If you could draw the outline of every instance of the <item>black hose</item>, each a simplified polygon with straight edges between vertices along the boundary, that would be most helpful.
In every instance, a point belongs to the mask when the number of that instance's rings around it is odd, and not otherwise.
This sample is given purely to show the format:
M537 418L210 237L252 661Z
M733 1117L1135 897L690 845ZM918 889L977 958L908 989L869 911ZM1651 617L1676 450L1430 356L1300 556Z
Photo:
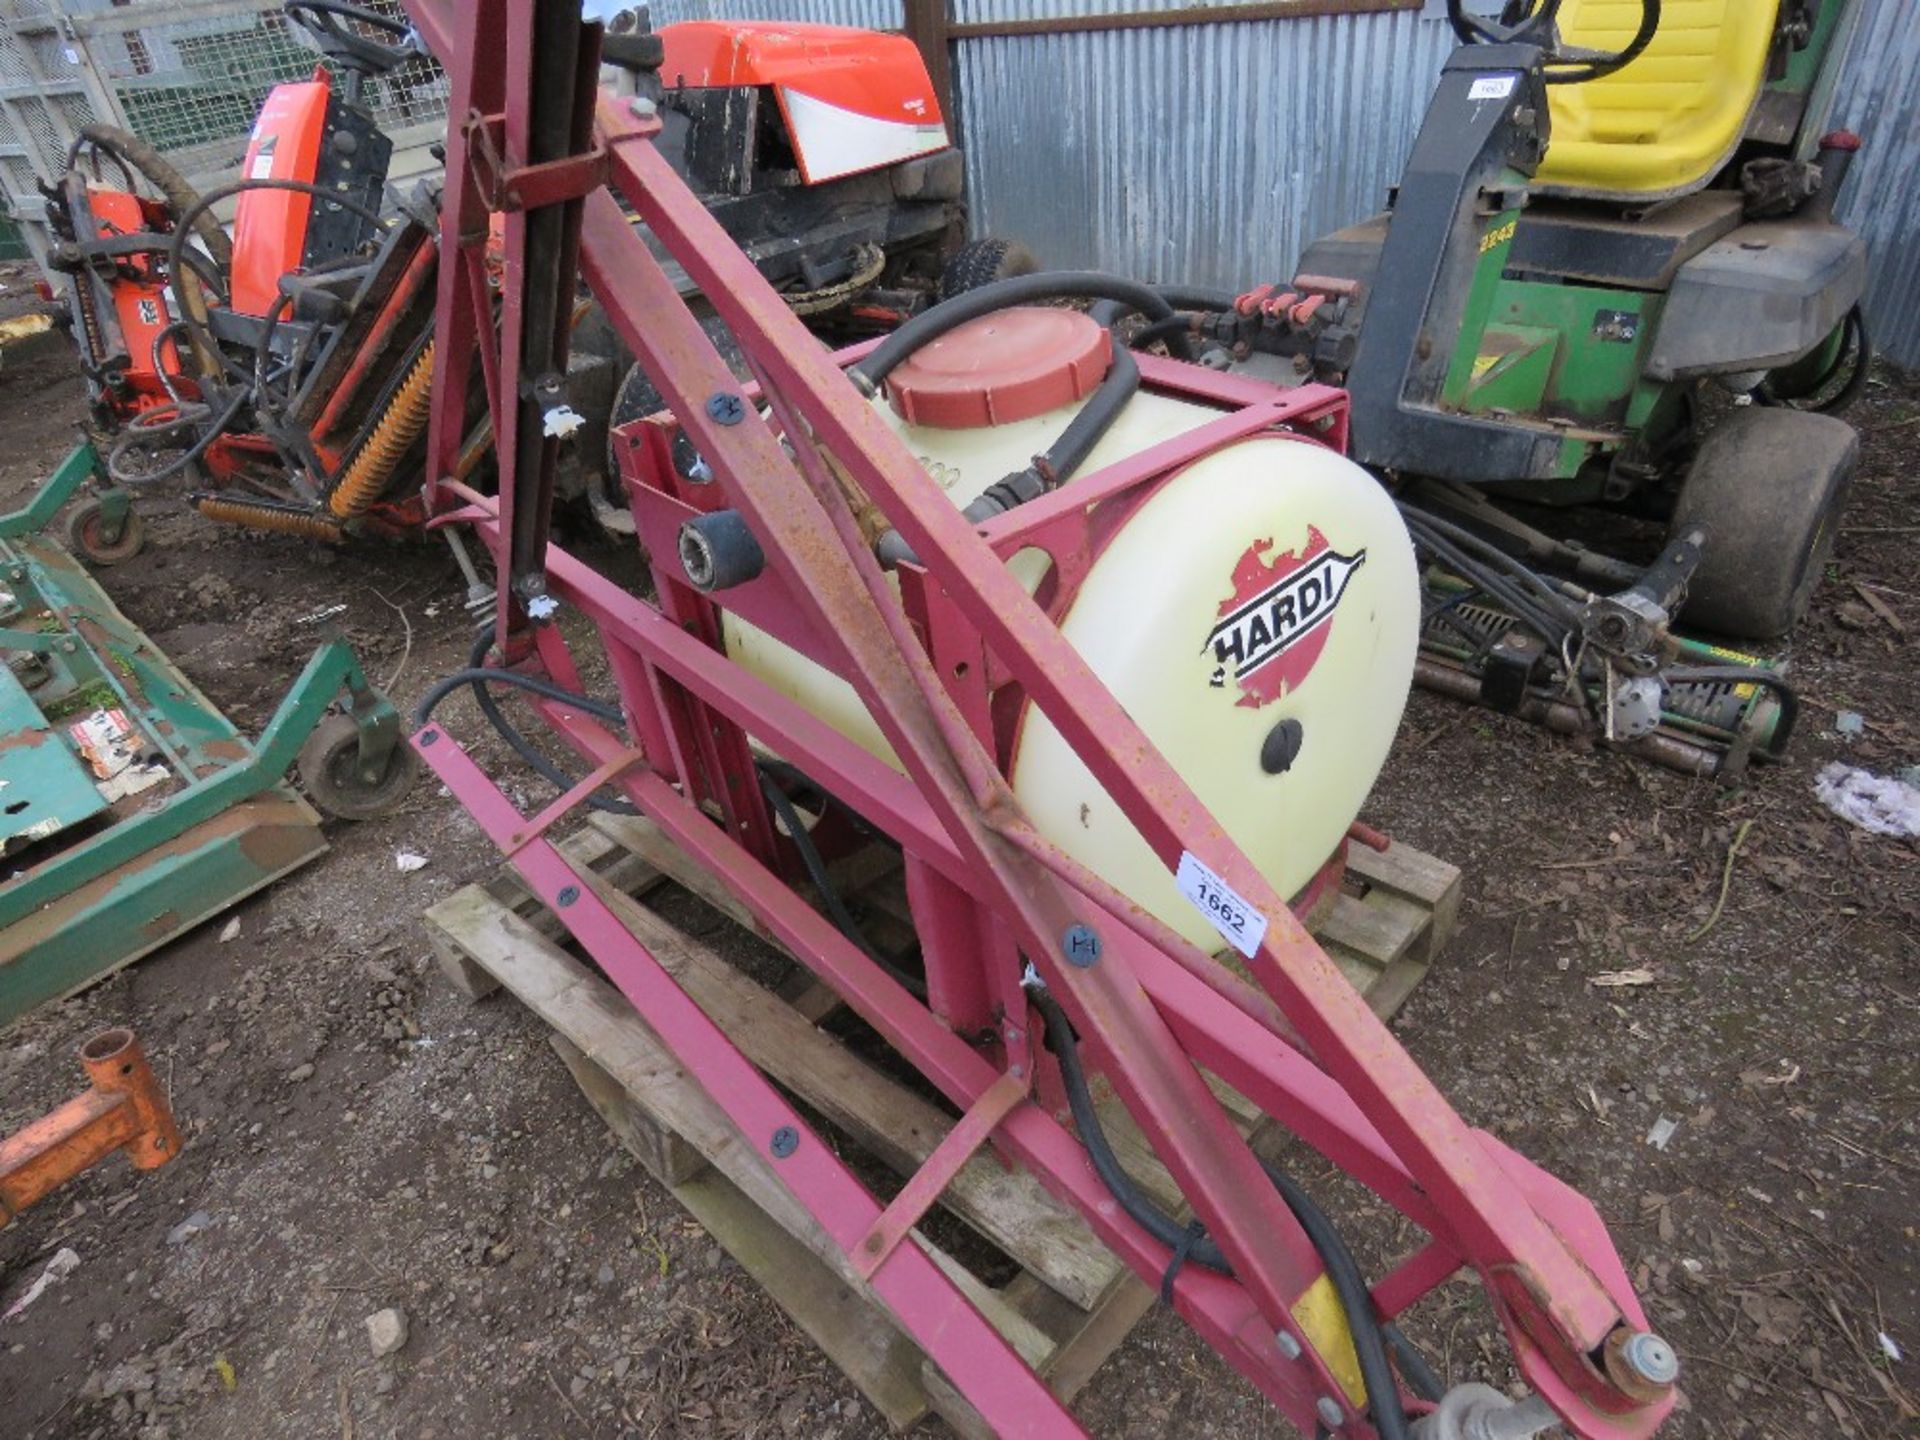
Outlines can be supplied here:
M191 224L222 271L231 266L231 242L216 220L200 206L201 198L182 173L151 145L125 130L105 125L90 125L82 129L68 152L67 167L72 170L82 149L90 147L110 153L124 169L130 166L150 181L174 209L176 231ZM193 212L194 220L185 219L187 212Z
M180 337L186 335L186 327L181 321L175 320L155 334L150 351L151 367L177 411L191 402L187 401L175 387L174 376L165 368L164 353L167 343L172 342L176 360L184 362L184 354L180 345Z
M1424 1400L1437 1403L1445 1393L1445 1383L1420 1351L1393 1322L1382 1322L1381 1332L1393 1354L1401 1373L1415 1393Z
M190 414L188 406L176 406L176 420L157 425L132 426L121 436L107 456L107 470L115 483L130 487L160 483L183 471L198 460L239 414L247 398L247 391L236 392L224 411L204 427L197 441L187 450L157 471L129 473L121 469L125 456L132 450L146 445L154 435L201 424L204 418L213 414L209 407L195 404L192 409L204 412L199 415Z
M923 980L900 969L869 940L847 909L833 882L822 857L793 803L763 762L755 762L761 791L784 827L798 854L835 927L873 963L917 998L924 1000L928 991Z
M1176 332L1189 332L1194 322L1187 314L1180 314L1169 319L1152 322L1129 337L1129 348L1139 349L1158 341L1166 339Z
M1401 499L1399 506L1404 517L1411 517L1462 547L1474 551L1492 568L1498 569L1536 592L1547 607L1548 612L1572 621L1570 601L1554 584L1522 561L1466 527Z
M567 703L614 725L625 725L619 707L570 692L547 679L484 665L494 643L495 629L490 624L479 632L470 650L468 667L438 682L414 708L414 729L425 724L436 707L453 691L468 685L484 718L522 761L565 794L579 781L548 758L507 717L486 687L491 684L505 684ZM638 807L621 798L596 792L584 802L591 808L614 814L637 815Z
M1140 387L1140 371L1130 351L1114 337L1110 342L1112 356L1109 371L1098 388L1045 453L1022 471L1013 473L994 483L964 509L963 518L976 525L1036 498L1071 479ZM919 559L896 530L888 529L875 543L875 553L888 566Z
M1560 617L1543 611L1505 576L1473 558L1441 533L1425 525L1417 516L1407 516L1408 525L1417 540L1450 568L1487 592L1508 609L1515 617L1558 649L1572 630L1572 625Z
M1122 301L1157 321L1174 315L1174 307L1150 286L1134 281L1090 271L1063 271L1017 276L968 290L919 314L891 333L868 356L847 373L870 394L891 371L920 348L965 323L1010 306L1052 299L1102 298ZM1191 348L1182 339L1170 347L1180 359L1191 359Z
M1150 288L1175 311L1184 312L1218 313L1234 309L1238 297L1231 292L1204 287L1174 284L1155 284ZM1129 313L1134 313L1138 307L1110 299L1098 301L1089 307L1088 314L1104 327L1108 327Z
M384 222L379 214L345 194L303 181L261 178L239 180L216 188L197 198L176 217L174 233L168 251L167 274L170 278L179 274L188 237L200 217L221 201L252 190L278 190L307 194L316 201L336 206L359 216L378 228ZM208 346L217 351L218 342L203 321L189 312L185 316Z
M1088 401L1034 466L1046 489L1056 488L1074 475L1139 388L1140 370L1127 348L1114 341L1110 371Z
M1276 1166L1261 1157L1263 1169L1314 1246L1341 1301L1369 1399L1373 1422L1383 1440L1410 1440L1411 1433L1386 1350L1387 1341L1360 1268L1331 1219L1303 1189ZM1157 1206L1121 1165L1105 1135L1080 1062L1077 1038L1064 1011L1042 984L1029 981L1028 993L1043 1019L1061 1074L1075 1126L1098 1175L1125 1212L1159 1241L1209 1269L1231 1275L1231 1267L1217 1243L1203 1233L1196 1233ZM1424 1379L1436 1379L1423 1363Z

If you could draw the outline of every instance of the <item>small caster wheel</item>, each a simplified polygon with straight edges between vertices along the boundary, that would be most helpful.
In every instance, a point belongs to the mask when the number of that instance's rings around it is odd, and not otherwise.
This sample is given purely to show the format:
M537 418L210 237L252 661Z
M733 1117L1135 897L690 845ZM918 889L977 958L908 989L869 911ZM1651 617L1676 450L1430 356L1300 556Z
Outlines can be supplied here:
M144 547L145 533L143 519L130 509L126 512L117 537L108 540L102 501L91 497L72 510L66 520L64 534L69 549L91 564L107 568L133 558Z
M310 799L325 813L335 818L357 821L372 818L393 810L410 792L419 775L418 757L403 737L397 740L381 777L370 785L361 775L359 757L359 728L352 716L336 712L325 717L302 747L297 760L298 775Z

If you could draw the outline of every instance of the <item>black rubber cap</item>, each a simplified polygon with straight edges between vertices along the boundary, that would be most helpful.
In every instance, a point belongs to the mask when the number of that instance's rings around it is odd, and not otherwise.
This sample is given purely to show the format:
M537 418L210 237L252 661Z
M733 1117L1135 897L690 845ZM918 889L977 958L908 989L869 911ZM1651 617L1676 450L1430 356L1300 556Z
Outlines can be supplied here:
M1269 733L1261 746L1260 761L1263 770L1269 774L1281 774L1289 771L1300 751L1304 737L1303 727L1297 719L1290 717L1280 720Z

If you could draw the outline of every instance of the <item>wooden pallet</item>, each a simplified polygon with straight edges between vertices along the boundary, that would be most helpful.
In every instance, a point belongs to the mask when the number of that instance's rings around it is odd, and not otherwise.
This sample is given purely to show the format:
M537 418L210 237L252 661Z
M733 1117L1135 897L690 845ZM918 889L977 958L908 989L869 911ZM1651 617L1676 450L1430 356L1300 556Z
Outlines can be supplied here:
M425 917L446 978L473 999L505 987L552 1028L552 1043L588 1100L623 1143L851 1379L893 1429L906 1429L932 1411L968 1440L993 1433L876 1301L830 1239L613 986L560 944L561 926L509 871L438 902ZM640 901L671 882L757 932L737 900L643 820L599 815L559 847L697 1003L762 1071L883 1168L904 1179L922 1164L955 1122L945 1109L882 1072L818 1025L837 1001L802 971L777 991L748 976L714 949ZM940 1204L985 1244L950 1247L995 1256L1014 1278L995 1285L918 1230L913 1237L1063 1399L1071 1400L1153 1304L1156 1295L1099 1242L1085 1223L1026 1174L981 1151L960 1170ZM1402 1004L1446 940L1458 913L1459 872L1443 862L1396 844L1384 853L1354 849L1348 885L1314 917L1319 940L1384 1017ZM877 943L911 934L899 869L888 852L876 849L837 866L836 882L867 911ZM1126 1115L1115 1107L1107 1125L1115 1147L1140 1182L1171 1209L1180 1197ZM1218 1086L1241 1128L1251 1133L1262 1118L1238 1096Z

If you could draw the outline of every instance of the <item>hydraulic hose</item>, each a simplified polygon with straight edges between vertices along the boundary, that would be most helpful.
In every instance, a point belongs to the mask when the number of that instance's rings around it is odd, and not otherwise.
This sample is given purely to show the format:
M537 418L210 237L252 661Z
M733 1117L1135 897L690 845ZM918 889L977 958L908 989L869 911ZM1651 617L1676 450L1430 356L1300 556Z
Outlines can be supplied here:
M216 188L196 198L176 215L175 228L168 251L167 274L171 278L180 274L188 236L197 232L196 226L203 217L210 219L211 207L224 200L254 190L280 190L305 194L320 202L334 205L357 215L379 228L383 222L379 214L346 195L303 181L261 178L239 180ZM187 317L203 342L217 350L218 345L203 319L189 310Z
M184 471L204 454L239 414L247 398L246 390L238 390L216 419L205 425L195 443L179 456L156 471L130 473L123 468L126 456L156 436L198 425L214 412L204 405L176 406L175 419L156 425L133 425L121 436L107 456L107 470L115 483L129 487L156 484Z
M925 1000L927 992L924 981L900 969L869 940L846 908L821 855L792 801L781 787L765 762L755 762L761 791L786 831L798 854L835 927L873 963L916 997Z
M1120 1163L1106 1137L1090 1092L1070 1021L1043 984L1029 980L1028 994L1041 1014L1060 1070L1074 1124L1098 1175L1125 1212L1164 1245L1209 1269L1231 1275L1231 1266L1215 1241L1203 1233L1193 1233L1146 1195ZM1262 1157L1260 1164L1316 1249L1342 1303L1369 1400L1373 1422L1383 1440L1410 1440L1411 1434L1386 1348L1388 1342L1373 1306L1370 1291L1350 1250L1325 1212L1289 1177ZM1420 1383L1438 1380L1422 1361Z
M1569 599L1550 581L1526 564L1465 527L1401 500L1398 504L1404 517L1419 524L1479 556L1489 568L1497 570L1535 592L1548 613L1572 622L1574 618L1568 609Z
M872 394L891 371L920 348L968 322L1007 307L1044 300L1093 298L1117 300L1158 321L1173 317L1175 308L1150 285L1097 272L1065 271L1017 276L966 291L919 314L891 333L867 357L847 372L866 394ZM1180 359L1191 359L1191 348L1178 336L1169 346Z
M1542 610L1506 576L1473 558L1443 534L1429 527L1415 516L1408 516L1409 528L1419 543L1434 553L1442 562L1501 602L1516 617L1557 648L1572 631L1572 625L1561 617Z
M466 668L438 681L414 708L413 728L423 726L446 697L462 687L470 687L483 716L521 760L564 793L578 783L578 777L568 774L538 749L508 719L486 687L500 683L568 704L617 726L626 723L618 706L573 693L545 678L484 665L494 643L494 629L490 625L477 634ZM631 802L596 792L584 802L591 808L615 814L633 815L640 812Z
M147 179L160 191L175 212L177 231L191 226L223 273L231 265L231 241L215 218L201 204L201 197L184 175L147 142L118 127L96 124L82 128L67 155L67 169L73 169L82 150L90 147L102 150Z

